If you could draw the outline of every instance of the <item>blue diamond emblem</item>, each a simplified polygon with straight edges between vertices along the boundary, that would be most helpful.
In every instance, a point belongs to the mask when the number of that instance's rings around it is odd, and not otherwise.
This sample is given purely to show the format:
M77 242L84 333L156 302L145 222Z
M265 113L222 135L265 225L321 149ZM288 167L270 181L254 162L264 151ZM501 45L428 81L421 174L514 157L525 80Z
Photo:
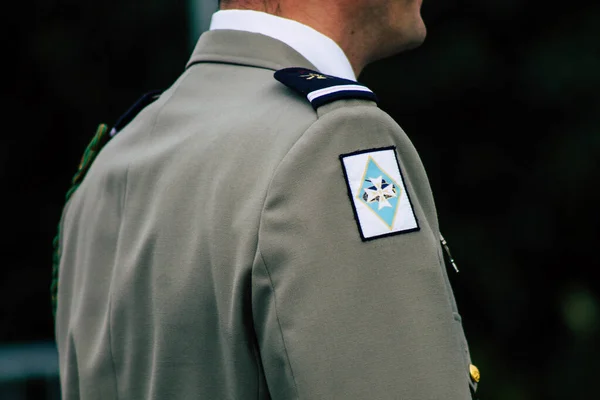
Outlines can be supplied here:
M401 189L399 185L374 161L372 157L369 157L363 174L362 187L357 197L366 205L392 230L395 219L397 213Z

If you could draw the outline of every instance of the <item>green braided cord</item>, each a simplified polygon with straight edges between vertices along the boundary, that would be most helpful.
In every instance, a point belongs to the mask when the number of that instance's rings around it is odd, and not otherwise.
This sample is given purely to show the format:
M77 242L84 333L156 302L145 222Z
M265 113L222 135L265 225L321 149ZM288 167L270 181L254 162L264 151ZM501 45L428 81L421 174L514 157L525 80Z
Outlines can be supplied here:
M78 170L72 179L71 186L66 195L66 202L68 202L73 194L79 187L94 160L100 151L109 140L108 130L108 126L104 124L100 124L97 129L96 133L84 152ZM58 285L58 273L61 255L60 252L60 221L53 241L52 278L50 290L52 302L52 310L54 317L56 317Z

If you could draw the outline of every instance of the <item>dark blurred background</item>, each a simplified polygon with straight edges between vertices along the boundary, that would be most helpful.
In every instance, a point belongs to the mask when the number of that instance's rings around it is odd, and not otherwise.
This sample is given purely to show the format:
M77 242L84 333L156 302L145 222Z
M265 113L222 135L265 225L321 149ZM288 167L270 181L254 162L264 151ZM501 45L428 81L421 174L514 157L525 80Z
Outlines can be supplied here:
M370 66L359 79L379 95L382 108L391 114L412 138L426 166L436 198L441 226L462 272L450 274L475 363L481 371L480 400L595 399L595 380L600 374L600 280L594 278L598 271L600 148L600 3L590 0L555 3L541 0L425 0L423 13L429 30L427 42L419 49ZM69 183L83 151L101 121L111 124L145 91L167 88L183 70L196 37L206 22L210 5L166 0L84 2L72 0L35 0L14 3L4 21L3 56L5 101L0 153L3 240L0 291L0 400L59 399L49 291L51 268L51 244Z

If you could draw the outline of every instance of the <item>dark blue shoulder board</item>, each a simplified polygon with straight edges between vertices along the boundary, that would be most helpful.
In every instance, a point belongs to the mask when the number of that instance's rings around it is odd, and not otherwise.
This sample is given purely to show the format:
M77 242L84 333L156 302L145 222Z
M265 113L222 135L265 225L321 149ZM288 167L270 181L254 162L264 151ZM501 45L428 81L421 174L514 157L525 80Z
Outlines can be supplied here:
M280 70L274 73L275 79L303 95L310 101L315 110L324 104L341 99L364 99L376 102L378 101L377 97L369 88L354 81L323 74L309 69L293 67Z
M146 107L155 101L163 92L159 90L155 90L150 92L146 93L140 98L122 115L119 118L110 132L110 137L114 136L122 129L128 124Z

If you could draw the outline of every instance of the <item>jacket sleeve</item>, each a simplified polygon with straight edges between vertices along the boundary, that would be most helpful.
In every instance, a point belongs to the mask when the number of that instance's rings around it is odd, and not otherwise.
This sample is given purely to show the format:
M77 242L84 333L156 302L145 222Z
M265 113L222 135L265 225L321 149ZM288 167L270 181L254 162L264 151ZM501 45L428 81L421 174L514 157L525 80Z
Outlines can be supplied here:
M357 105L338 108L324 115L295 143L276 170L267 193L260 223L258 247L252 275L253 318L266 379L272 399L469 399L468 363L465 342L441 255L434 206L426 176L414 149L400 128L384 113L374 106ZM340 156L389 148L394 150L418 228L401 230L390 235L380 235L367 218L361 221L352 202L361 201L347 184L349 166L340 161ZM373 218L381 217L377 203L362 209ZM381 173L384 178L394 174L389 168ZM364 176L371 178L372 170Z

